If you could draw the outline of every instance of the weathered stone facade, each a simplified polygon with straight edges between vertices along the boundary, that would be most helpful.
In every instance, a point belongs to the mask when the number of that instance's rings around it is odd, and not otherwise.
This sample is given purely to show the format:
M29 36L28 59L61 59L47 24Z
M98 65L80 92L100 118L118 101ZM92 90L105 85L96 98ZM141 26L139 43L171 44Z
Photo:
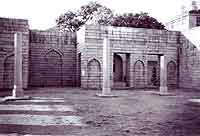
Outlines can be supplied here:
M200 87L200 73L199 69L200 65L200 37L199 39L200 31L200 15L198 11L198 7L193 7L191 10L193 11L184 11L182 15L178 16L179 17L175 19L167 24L167 29L174 31L174 30L179 31L180 31L180 47L178 47L178 58L177 56L179 67L179 81L180 87L189 88L194 88L199 89Z
M23 43L22 47L23 61L23 87L26 88L27 88L28 84L29 70L29 31L28 21L27 20L17 19L0 18L0 67L0 88L13 88L14 80L14 33L18 32L22 32L23 34Z
M181 87L188 88L192 88L199 89L200 87L200 55L200 51L199 47L195 45L188 40L183 34L181 40L182 43L179 49L179 59L180 67L179 65L180 71L180 81Z
M160 84L161 56L164 56L167 75L167 87L200 88L200 73L199 68L200 57L199 48L191 42L185 34L179 31L159 30L136 28L113 27L109 26L87 25L83 27L77 33L50 31L29 30L28 20L16 19L0 18L0 88L13 88L14 66L14 33L19 32L23 32L23 87L25 88L37 86L38 87L54 86L58 87L65 86L80 86L84 88L102 88L103 72L103 42L104 38L108 38L110 49L110 80L112 88L125 87L143 88L146 87L159 87Z
M180 32L163 30L157 30L137 28L129 28L109 27L90 25L88 25L80 32L85 31L85 35L84 44L79 41L81 47L79 47L81 55L81 86L85 88L97 88L101 86L102 74L102 52L103 38L108 37L110 41L111 53L110 59L111 59L110 79L113 87L118 86L137 87L148 87L152 86L151 80L152 76L152 68L155 67L154 70L157 74L156 75L157 84L159 84L159 56L163 55L167 58L168 74L168 85L178 87L178 73L177 54L177 50L180 45ZM116 70L115 65L123 69L117 71L123 71L121 79L119 82L115 82L115 76ZM118 60L115 60L115 56L118 56L119 59L120 57L122 62L121 64L112 64ZM91 71L91 67L93 67L93 71Z
M30 49L30 67L29 85L32 86L75 86L76 76L76 48L75 43L76 37L75 33L68 33L50 32L34 30L30 30L30 39L29 43Z
M76 84L76 33L64 33L43 31L33 30L29 30L28 22L27 20L17 19L0 18L0 79L0 88L13 88L14 82L14 34L17 32L23 32L23 52L22 50L23 58L23 87L26 88L29 86L75 86Z

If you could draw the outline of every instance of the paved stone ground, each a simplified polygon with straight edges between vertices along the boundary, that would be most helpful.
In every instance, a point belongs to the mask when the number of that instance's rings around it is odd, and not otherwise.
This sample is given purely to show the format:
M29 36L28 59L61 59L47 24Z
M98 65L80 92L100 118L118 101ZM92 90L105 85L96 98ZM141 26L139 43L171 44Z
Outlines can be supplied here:
M170 90L176 95L170 96L159 96L152 93L153 90L114 90L113 92L119 96L114 98L100 98L95 96L95 94L101 92L97 90L83 90L76 88L37 88L26 91L26 94L33 97L33 100L25 101L20 101L0 103L0 136L17 136L21 135L32 136L50 135L57 136L122 136L200 136L200 104L189 102L188 99L195 98L200 98L200 92L197 92L189 90Z

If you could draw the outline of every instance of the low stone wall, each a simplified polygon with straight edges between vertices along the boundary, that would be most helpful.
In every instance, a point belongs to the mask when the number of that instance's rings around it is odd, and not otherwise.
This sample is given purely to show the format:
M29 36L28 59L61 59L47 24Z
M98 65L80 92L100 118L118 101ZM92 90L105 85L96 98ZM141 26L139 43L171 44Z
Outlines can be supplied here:
M76 37L75 33L69 33L49 32L45 31L31 30L30 33L30 72L29 85L32 86L75 86L76 78Z
M0 88L13 88L14 82L14 34L17 32L22 32L23 34L23 43L22 47L23 61L23 87L26 88L27 88L28 84L29 68L29 29L28 22L27 20L19 19L0 18Z

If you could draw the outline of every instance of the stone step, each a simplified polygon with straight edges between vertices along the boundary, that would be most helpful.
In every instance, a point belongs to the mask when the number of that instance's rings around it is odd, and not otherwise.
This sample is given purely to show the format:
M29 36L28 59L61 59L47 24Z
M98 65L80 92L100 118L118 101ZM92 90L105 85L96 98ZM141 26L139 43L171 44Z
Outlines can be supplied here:
M86 125L81 122L82 118L79 116L70 116L52 115L36 115L18 114L1 114L0 117L0 125L19 125L36 126L84 126Z
M73 112L75 111L72 106L68 105L59 105L55 104L47 105L31 105L25 104L21 105L7 104L1 104L0 107L0 111L48 111L61 112L65 112L70 111L68 112Z
M122 87L126 87L126 82L122 82L116 81L118 82L114 82L114 88Z

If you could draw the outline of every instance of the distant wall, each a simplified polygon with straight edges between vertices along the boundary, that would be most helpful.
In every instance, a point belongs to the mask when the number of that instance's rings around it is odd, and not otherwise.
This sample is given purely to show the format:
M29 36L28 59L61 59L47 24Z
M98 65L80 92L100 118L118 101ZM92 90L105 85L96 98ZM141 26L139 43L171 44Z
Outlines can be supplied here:
M76 78L76 37L75 33L69 33L49 32L45 31L31 30L30 33L30 72L29 85L32 86L75 86Z
M192 19L190 14L186 12L186 13L180 15L175 17L173 20L165 24L166 28L166 29L174 31L180 31L187 30L190 26L191 22L195 21L193 20Z
M196 23L198 22L197 19L199 16L200 18L200 14L196 13L191 13L187 12L183 14L176 17L176 18L169 22L164 25L166 25L166 29L170 30L181 31L185 31L196 27L200 25Z
M190 13L189 20L189 27L190 29L196 27L200 25L198 24L197 23L197 17L200 17L200 14L198 14ZM198 23L199 23L199 22L198 21Z
M29 68L29 29L28 22L27 20L17 19L0 18L0 88L13 88L14 84L14 34L17 32L22 32L23 34L23 39L22 37L23 43L22 47L23 61L23 87L26 88L27 88L28 84Z

